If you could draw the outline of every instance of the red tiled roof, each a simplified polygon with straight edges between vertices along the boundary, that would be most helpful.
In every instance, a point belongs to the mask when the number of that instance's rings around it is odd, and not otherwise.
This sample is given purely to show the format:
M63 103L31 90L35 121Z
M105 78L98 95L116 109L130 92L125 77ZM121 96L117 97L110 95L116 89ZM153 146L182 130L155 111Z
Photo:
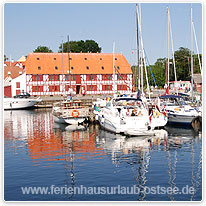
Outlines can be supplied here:
M4 63L4 79L6 79L6 77L11 77L13 79L21 75L20 73L19 75L19 72L23 73L23 65L22 63L22 68L18 67L20 66L15 66L21 63L15 62L11 62L7 61L5 62ZM9 71L11 74L8 74Z
M69 53L71 54L65 53L63 55L63 70L62 67L62 53L31 53L27 56L26 63L26 74L60 74L64 73L64 74L68 73L69 69L69 55L70 57L70 69L72 74L113 74L113 54L109 53ZM119 67L119 73L130 74L132 73L130 65L122 54L115 54L115 59L116 57L115 64L116 68ZM59 69L55 69L56 66ZM37 68L40 67L40 69Z

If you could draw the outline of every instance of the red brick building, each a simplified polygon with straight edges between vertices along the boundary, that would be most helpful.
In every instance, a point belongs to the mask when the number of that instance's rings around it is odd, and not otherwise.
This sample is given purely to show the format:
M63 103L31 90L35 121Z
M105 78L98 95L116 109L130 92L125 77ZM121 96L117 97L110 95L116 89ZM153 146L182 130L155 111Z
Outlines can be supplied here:
M115 54L113 57L113 54L97 53L64 53L62 56L62 53L31 53L27 56L26 65L26 82L27 92L33 95L56 95L69 94L70 83L71 85L71 89L78 94L111 94L115 91L121 92L132 91L132 73L130 65L122 54ZM113 75L113 60L114 58L115 71L115 75Z

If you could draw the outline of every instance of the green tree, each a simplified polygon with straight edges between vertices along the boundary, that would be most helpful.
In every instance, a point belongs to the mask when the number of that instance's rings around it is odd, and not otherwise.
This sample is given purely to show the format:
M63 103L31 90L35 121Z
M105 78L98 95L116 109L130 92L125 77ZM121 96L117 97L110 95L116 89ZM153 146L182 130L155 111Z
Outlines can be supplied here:
M5 54L4 56L4 61L7 61L8 59Z
M37 53L52 53L53 51L47 47L45 46L39 46L32 52Z
M174 54L175 58L175 62L176 70L177 80L183 80L181 81L191 80L191 57L190 50L186 48L182 47L180 47ZM167 71L166 70L168 62L167 58L158 58L154 65L151 65L151 67L156 83L159 88L164 87L166 80ZM193 69L194 73L200 73L200 67L199 63L198 56L196 53L194 56L193 54ZM170 68L169 71L170 81L174 81L175 80L174 69L173 59L169 59L170 64ZM155 86L153 78L149 67L147 67L147 72L149 84L151 87L151 85ZM132 71L134 76L135 75L137 70L136 67L132 66ZM145 70L144 73L144 86L146 89L146 81ZM200 54L201 66L202 64L202 55ZM137 84L136 87L137 89Z
M193 68L194 73L200 73L200 68L198 56L196 53L194 56L193 54L193 59L194 63ZM200 60L202 66L202 56L200 53Z
M191 54L189 49L188 48L180 47L174 54L175 58L175 62L176 70L177 80L183 80L181 81L187 80L191 80ZM200 68L198 59L198 55L193 55L193 73L200 73ZM171 77L170 81L174 81L175 80L174 75L174 66L172 63L170 71ZM173 62L172 58L170 61ZM201 60L201 56L200 54L200 58Z
M190 50L186 48L182 47L181 47L176 51L175 51L174 55L175 59L175 63L176 69L177 80L189 80L190 78L191 73L190 68ZM171 80L175 80L174 75L174 66L172 63L171 69ZM172 62L172 60L170 61Z
M79 41L70 41L69 44L70 48L70 52L77 53L81 53L79 52L86 53L90 52L93 53L101 53L101 47L99 47L98 43L97 43L93 40L87 40L85 41L81 40ZM63 52L68 52L68 42L64 42L63 45ZM59 52L62 52L62 43L59 47Z

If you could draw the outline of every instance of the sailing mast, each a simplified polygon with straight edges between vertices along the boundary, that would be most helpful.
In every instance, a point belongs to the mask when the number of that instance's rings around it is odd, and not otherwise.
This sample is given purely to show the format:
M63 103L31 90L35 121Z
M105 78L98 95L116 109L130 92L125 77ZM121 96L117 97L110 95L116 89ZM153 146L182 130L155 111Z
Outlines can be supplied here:
M141 90L142 95L144 95L143 86L143 65L142 54L142 50L138 49L137 53L138 52L139 53L138 56L138 62L139 66L138 71L138 90L140 90L141 88L142 92ZM137 28L139 28L140 36L141 34L141 15L139 11L138 10L138 6L136 6L136 11L137 19L138 23ZM139 41L139 37L137 33L137 35L138 39L136 40ZM138 46L139 46L139 42L138 41ZM141 83L141 87L140 85Z
M138 75L138 91L140 91L140 74L139 59L139 38L138 23L138 8L137 7L138 7L136 3L136 25L137 40L137 72L135 72L135 73L139 72L138 73L135 77L135 84L136 86L137 77Z
M170 47L169 40L169 8L167 8L168 10L168 64L167 68L168 70L167 75L168 73L167 81L168 79L167 86L168 88L169 86L169 69L170 71L169 66L170 66L169 57L170 53L169 52L169 45Z
M113 92L115 95L115 42L113 42Z
M191 7L191 82L192 96L192 104L193 102L194 97L193 94L193 42L192 27L193 20L192 17L192 5Z
M65 91L63 78L64 74L64 70L63 57L63 39L62 42L62 93L64 97L64 91Z
M69 73L69 93L71 93L71 76L70 63L70 45L69 41L70 43L69 39L69 35L67 36L68 40L68 49L67 47L68 53L68 59Z
M172 54L173 62L174 70L175 82L177 82L176 69L175 60L174 53L173 42L172 29L170 15L169 7L168 10L168 88L169 86L169 75L170 77L169 72L170 67L169 69L170 62L169 57L170 53L169 51L170 47L169 40L171 36L171 42ZM178 94L178 91L177 92Z
M171 43L172 52L173 62L174 70L175 82L177 82L176 69L175 60L174 53L173 42L172 29L170 15L169 13L169 23L170 29L169 27L170 31ZM177 89L177 93L178 95L178 91Z
M141 23L141 7L139 7L139 11L140 9L139 15L136 16L138 16L139 28L140 35L141 51L141 56L140 60L141 70L141 75L142 91L142 95L144 94L143 87L143 67L144 65L146 79L147 87L147 91L150 99L150 92L148 79L147 72L145 57L143 42L142 36ZM137 8L137 12L138 14L138 10Z

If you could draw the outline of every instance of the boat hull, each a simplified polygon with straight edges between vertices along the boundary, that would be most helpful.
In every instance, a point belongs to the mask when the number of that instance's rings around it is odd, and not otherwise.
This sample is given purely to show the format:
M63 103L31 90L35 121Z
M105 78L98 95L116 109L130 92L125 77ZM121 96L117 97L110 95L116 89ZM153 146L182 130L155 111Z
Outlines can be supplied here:
M116 125L109 120L108 119L102 120L101 116L99 119L100 126L106 130L117 134L123 132L119 129L121 128L116 127L118 126Z
M154 130L139 130L135 129L133 130L127 130L125 131L125 135L130 136L154 136L155 134Z
M111 118L108 117L103 115L99 115L99 120L100 126L106 130L117 134L120 133L127 135L131 135L132 137L133 133L135 136L142 136L153 135L153 133L151 133L152 129L150 132L151 127L148 122L147 119L150 119L147 117L140 117L142 118L135 117L131 117L123 119L119 118L115 119L115 117Z
M171 114L169 112L168 119L168 123L171 124L180 124L191 125L192 122L195 117L196 119L196 116L189 116L185 115Z
M7 99L5 100L4 98L4 110L10 110L21 109L25 109L33 107L36 102L39 102L34 99L20 99L10 98L12 99Z
M54 115L53 116L54 122L63 124L76 125L81 124L87 119L84 117L77 117L79 118L69 117L65 118L58 116L58 117Z
M151 123L151 127L155 128L159 128L163 127L167 124L168 120L168 118L163 115L162 114L159 118L155 117L157 118L152 118Z

